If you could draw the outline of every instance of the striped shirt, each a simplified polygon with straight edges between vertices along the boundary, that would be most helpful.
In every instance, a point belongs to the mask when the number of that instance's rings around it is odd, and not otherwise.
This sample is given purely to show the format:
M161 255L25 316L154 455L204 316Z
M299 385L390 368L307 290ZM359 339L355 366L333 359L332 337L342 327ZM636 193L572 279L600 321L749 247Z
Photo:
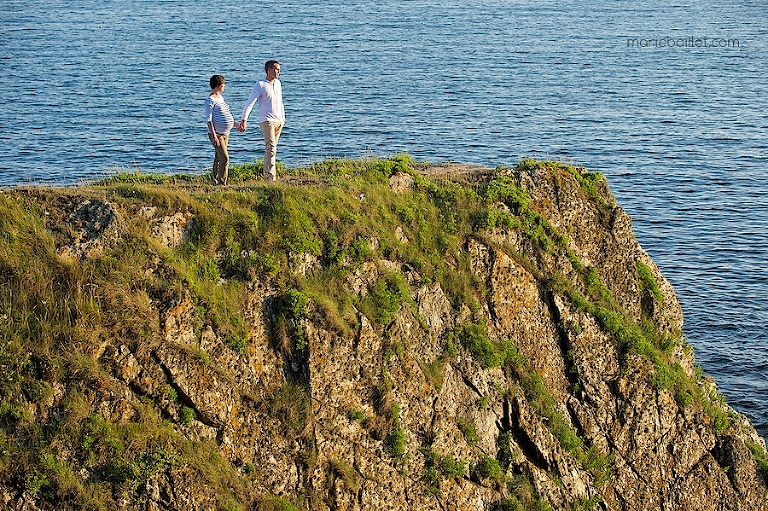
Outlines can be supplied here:
M228 134L234 125L234 119L225 100L221 96L217 97L213 97L209 96L206 101L206 116L207 122L212 122L215 130L217 134Z

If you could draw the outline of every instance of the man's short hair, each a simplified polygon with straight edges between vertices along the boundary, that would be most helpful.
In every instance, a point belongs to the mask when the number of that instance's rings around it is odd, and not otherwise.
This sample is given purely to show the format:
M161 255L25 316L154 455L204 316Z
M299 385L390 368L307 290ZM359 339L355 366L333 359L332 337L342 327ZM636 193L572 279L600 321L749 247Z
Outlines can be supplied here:
M217 75L213 75L210 79L210 85L211 89L214 89L221 85L221 84L225 83L225 79L223 75L215 74Z
M265 72L268 72L270 68L273 68L276 64L278 65L280 64L279 61L275 60L268 60L265 64Z

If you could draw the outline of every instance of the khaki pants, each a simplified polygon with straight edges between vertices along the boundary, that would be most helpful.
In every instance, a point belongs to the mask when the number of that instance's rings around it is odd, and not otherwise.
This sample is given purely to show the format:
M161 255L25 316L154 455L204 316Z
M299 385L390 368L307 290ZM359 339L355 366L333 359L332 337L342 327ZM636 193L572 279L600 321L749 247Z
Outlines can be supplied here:
M267 121L260 124L265 143L264 170L264 178L270 181L275 181L277 177L276 160L276 150L280 134L284 124Z
M227 148L229 134L216 134L219 141L218 147L214 145L215 153L211 179L214 185L226 185L228 178L228 166L230 161Z

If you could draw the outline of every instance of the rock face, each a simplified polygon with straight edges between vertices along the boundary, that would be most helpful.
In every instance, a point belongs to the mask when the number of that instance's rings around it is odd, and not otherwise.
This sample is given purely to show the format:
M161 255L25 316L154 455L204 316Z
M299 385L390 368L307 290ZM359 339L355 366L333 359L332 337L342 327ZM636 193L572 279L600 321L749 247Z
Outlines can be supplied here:
M163 300L152 299L147 307L156 318L157 331L141 342L111 337L94 357L106 371L108 381L88 395L89 408L114 424L127 424L140 419L135 403L149 399L184 438L211 446L250 486L239 497L243 509L380 510L602 509L609 510L767 510L766 474L749 448L766 451L754 428L717 399L713 382L697 374L691 350L681 341L682 313L671 286L634 238L630 218L614 201L602 180L590 195L577 177L556 167L535 167L508 176L529 198L528 208L547 220L555 248L539 244L521 230L494 227L462 244L471 274L485 290L474 308L453 305L440 283L423 279L419 272L393 257L365 261L348 276L349 287L360 297L373 292L377 282L397 275L409 295L384 323L358 311L354 330L336 329L325 306L309 299L305 314L279 321L278 302L283 294L268 276L250 279L242 292L247 337L242 350L232 350L232 338L215 329L187 289ZM99 226L104 226L105 250L120 237L129 217L143 221L160 249L180 246L197 219L187 210L159 213L147 207L72 201L71 212L82 234L58 239L62 254L86 258L96 253ZM137 495L123 497L121 508L205 510L220 507L207 478L181 463L156 472ZM632 329L614 327L605 309L586 306L578 299L600 284L611 293L606 300L621 305L624 321L654 331L657 339L666 340L663 364L655 352L622 337ZM0 498L7 509L48 509L27 492L5 481ZM310 274L326 263L297 253L295 274ZM641 267L657 283L660 299L638 276ZM398 176L394 193L413 193L413 184ZM301 347L281 339L281 335L301 332ZM493 346L496 362L478 356L484 346ZM512 211L521 204L500 200L499 208ZM664 384L664 367L674 373L673 382ZM163 272L160 257L148 271ZM410 243L398 225L400 243Z

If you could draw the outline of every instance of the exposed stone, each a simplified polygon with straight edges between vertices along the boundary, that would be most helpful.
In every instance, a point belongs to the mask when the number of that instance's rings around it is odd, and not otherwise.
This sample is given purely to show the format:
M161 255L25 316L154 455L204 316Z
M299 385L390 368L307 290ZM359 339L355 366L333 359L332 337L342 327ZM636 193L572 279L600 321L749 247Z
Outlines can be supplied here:
M82 258L96 255L107 249L116 245L122 238L125 229L123 219L113 204L99 200L84 200L71 214L70 221L74 228L75 238L67 245L60 248L60 254L65 257Z
M389 182L391 189L397 193L403 193L413 188L414 186L414 178L410 174L399 172L390 177Z
M395 229L395 236L396 238L400 243L407 244L410 242L405 232L402 227L398 225Z
M189 230L192 225L193 216L188 210L181 212L177 212L172 215L159 218L153 220L151 226L151 232L153 237L158 244L165 247L175 248L183 244L186 239Z
M464 246L473 276L486 285L475 309L452 305L440 283L424 281L416 270L398 260L363 261L346 279L350 291L363 299L379 279L396 272L410 288L410 296L383 326L358 311L357 324L346 332L329 327L320 306L300 322L307 346L290 350L275 341L275 302L282 293L278 285L261 276L243 285L242 319L246 326L245 347L237 350L185 289L169 300L147 300L157 330L142 339L107 339L98 359L105 369L104 384L87 389L90 409L119 424L134 421L139 403L150 400L183 438L206 442L251 484L245 508L259 509L269 496L306 497L306 509L325 511L432 509L465 511L497 509L514 488L512 477L526 478L536 495L557 511L577 509L587 502L601 501L595 509L626 511L670 509L756 511L768 510L768 487L748 445L765 446L748 421L740 418L722 432L698 405L681 406L673 389L654 384L654 361L622 345L574 298L550 284L556 273L578 290L586 284L565 259L513 231L494 230L485 237L468 240ZM644 318L671 338L680 338L683 314L670 284L634 238L629 218L601 184L599 201L589 197L569 174L541 169L517 175L536 209L568 238L568 249L588 268L592 268L634 320ZM140 497L124 496L122 509L216 509L219 505L204 475L183 464L149 477ZM71 218L79 237L61 252L85 258L113 244L124 232L124 222L114 204L90 200L73 208ZM456 328L480 316L492 341L510 341L525 360L525 368L483 367L455 337ZM192 219L186 211L156 219L157 209L141 208L142 225L149 224L153 239L163 247L179 246ZM0 486L0 505L15 511L40 509L34 495ZM647 297L637 280L636 264L648 266L659 285L664 300ZM301 277L322 269L320 258L299 253L290 259L292 273ZM670 351L669 358L693 376L692 352L680 344ZM397 193L409 193L414 179L406 174L393 176L389 183ZM42 418L64 392L56 390L34 413ZM489 459L499 463L499 474L478 473L478 465ZM453 473L445 474L434 468L435 458L455 462ZM613 467L610 475L600 474L593 465L601 460ZM717 390L707 379L695 383L708 395ZM407 244L402 227L396 238ZM159 257L154 272L164 271Z
M293 273L302 276L306 276L315 270L319 268L318 260L317 257L309 253L299 253L297 254L291 254L289 263Z

